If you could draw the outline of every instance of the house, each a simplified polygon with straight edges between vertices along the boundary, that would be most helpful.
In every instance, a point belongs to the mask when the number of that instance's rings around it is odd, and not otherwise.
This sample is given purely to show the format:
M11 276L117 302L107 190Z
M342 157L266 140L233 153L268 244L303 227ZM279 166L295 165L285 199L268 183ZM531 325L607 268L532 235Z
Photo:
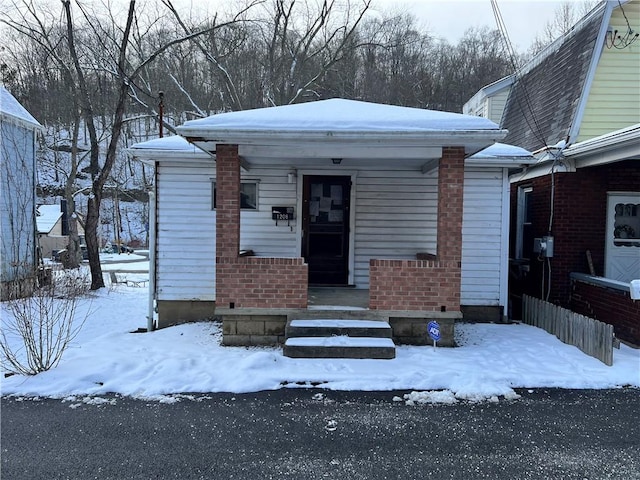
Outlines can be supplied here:
M534 160L528 151L505 145L493 145L507 133L486 119L457 114L339 99L330 100L221 114L188 122L177 129L180 135L134 145L130 151L137 158L155 165L155 189L151 209L151 294L156 306L158 327L215 316L223 319L225 344L274 343L281 341L288 316L310 310L310 288L322 286L348 299L364 296L367 313L390 320L396 340L426 344L426 318L450 324L448 342L453 343L453 322L463 317L501 321L506 312L508 267L507 262L508 172Z
M630 297L630 281L640 277L640 40L636 32L640 31L640 0L626 2L604 2L597 6L566 34L548 47L515 74L500 124L509 132L504 141L533 151L538 159L536 164L512 176L511 197L512 208L510 253L512 260L511 278L512 314L519 319L519 299L525 294L541 298L613 325L617 337L640 345L640 304Z
M35 284L37 267L35 211L35 183L36 135L42 128L32 115L4 88L0 86L0 146L1 152L0 183L0 297L3 301L18 296L30 295Z
M469 115L480 116L488 119L500 125L503 112L509 95L510 89L515 79L515 75L509 75L490 84L482 88L469 100L463 106L463 113Z
M41 205L37 206L36 215L36 219L38 238L38 244L43 257L53 258L56 252L67 248L69 243L69 235L67 221L66 206L66 202L62 201L61 204L49 205ZM84 235L84 231L79 221L78 223L78 232L81 237Z

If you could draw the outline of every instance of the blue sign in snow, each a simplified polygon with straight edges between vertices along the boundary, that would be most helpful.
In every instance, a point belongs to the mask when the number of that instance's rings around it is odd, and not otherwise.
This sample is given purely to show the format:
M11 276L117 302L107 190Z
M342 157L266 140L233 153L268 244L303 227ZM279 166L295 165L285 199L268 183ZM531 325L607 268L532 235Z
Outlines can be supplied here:
M440 335L440 328L439 324L435 321L430 321L427 327L428 333L432 340L436 341L440 340L441 336Z

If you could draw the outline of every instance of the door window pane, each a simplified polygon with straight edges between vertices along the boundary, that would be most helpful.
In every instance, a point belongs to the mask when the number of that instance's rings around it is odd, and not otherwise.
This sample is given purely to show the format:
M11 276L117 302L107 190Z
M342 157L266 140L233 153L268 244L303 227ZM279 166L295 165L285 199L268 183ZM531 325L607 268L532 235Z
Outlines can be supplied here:
M615 247L640 247L640 218L640 204L618 203L615 206L614 229L613 234Z

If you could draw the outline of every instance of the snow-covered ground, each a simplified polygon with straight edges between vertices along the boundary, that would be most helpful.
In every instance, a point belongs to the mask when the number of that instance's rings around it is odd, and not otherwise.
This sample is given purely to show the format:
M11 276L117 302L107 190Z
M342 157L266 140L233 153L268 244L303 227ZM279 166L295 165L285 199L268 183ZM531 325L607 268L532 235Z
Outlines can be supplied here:
M212 322L193 323L164 329L150 333L129 333L146 326L147 304L147 289L119 284L92 294L80 303L78 315L89 314L81 331L56 368L32 377L15 375L2 379L2 395L43 396L72 399L76 396L97 396L109 393L168 401L185 398L179 394L214 392L250 392L270 389L315 387L340 390L401 390L414 391L403 398L407 402L451 402L463 399L471 400L517 398L513 388L534 389L544 387L577 388L612 388L626 386L640 387L640 351L624 345L614 352L614 364L610 367L561 342L544 331L527 325L457 324L458 348L400 346L394 360L296 359L284 357L281 348L222 347L220 325ZM11 314L3 303L0 312L5 322Z

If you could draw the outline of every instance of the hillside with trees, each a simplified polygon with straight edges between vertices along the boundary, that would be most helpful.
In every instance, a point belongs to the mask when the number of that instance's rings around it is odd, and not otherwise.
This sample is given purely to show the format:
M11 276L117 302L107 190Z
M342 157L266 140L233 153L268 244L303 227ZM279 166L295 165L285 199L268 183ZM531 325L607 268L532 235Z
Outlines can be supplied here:
M469 29L457 44L434 39L411 14L382 16L371 9L371 0L352 2L333 0L257 0L227 5L223 10L206 13L180 10L172 1L103 3L76 1L14 0L3 4L0 27L4 41L0 55L1 83L45 126L46 134L40 139L38 189L41 203L54 203L53 197L66 198L69 218L84 218L93 289L103 287L98 252L105 241L113 241L116 227L124 240L145 242L145 193L150 187L150 172L127 157L125 149L131 144L158 136L160 105L162 101L164 130L169 132L186 120L222 112L302 102L337 97L447 111L460 112L464 102L481 87L511 73L513 67L498 32L489 28ZM132 215L125 212L130 202Z

